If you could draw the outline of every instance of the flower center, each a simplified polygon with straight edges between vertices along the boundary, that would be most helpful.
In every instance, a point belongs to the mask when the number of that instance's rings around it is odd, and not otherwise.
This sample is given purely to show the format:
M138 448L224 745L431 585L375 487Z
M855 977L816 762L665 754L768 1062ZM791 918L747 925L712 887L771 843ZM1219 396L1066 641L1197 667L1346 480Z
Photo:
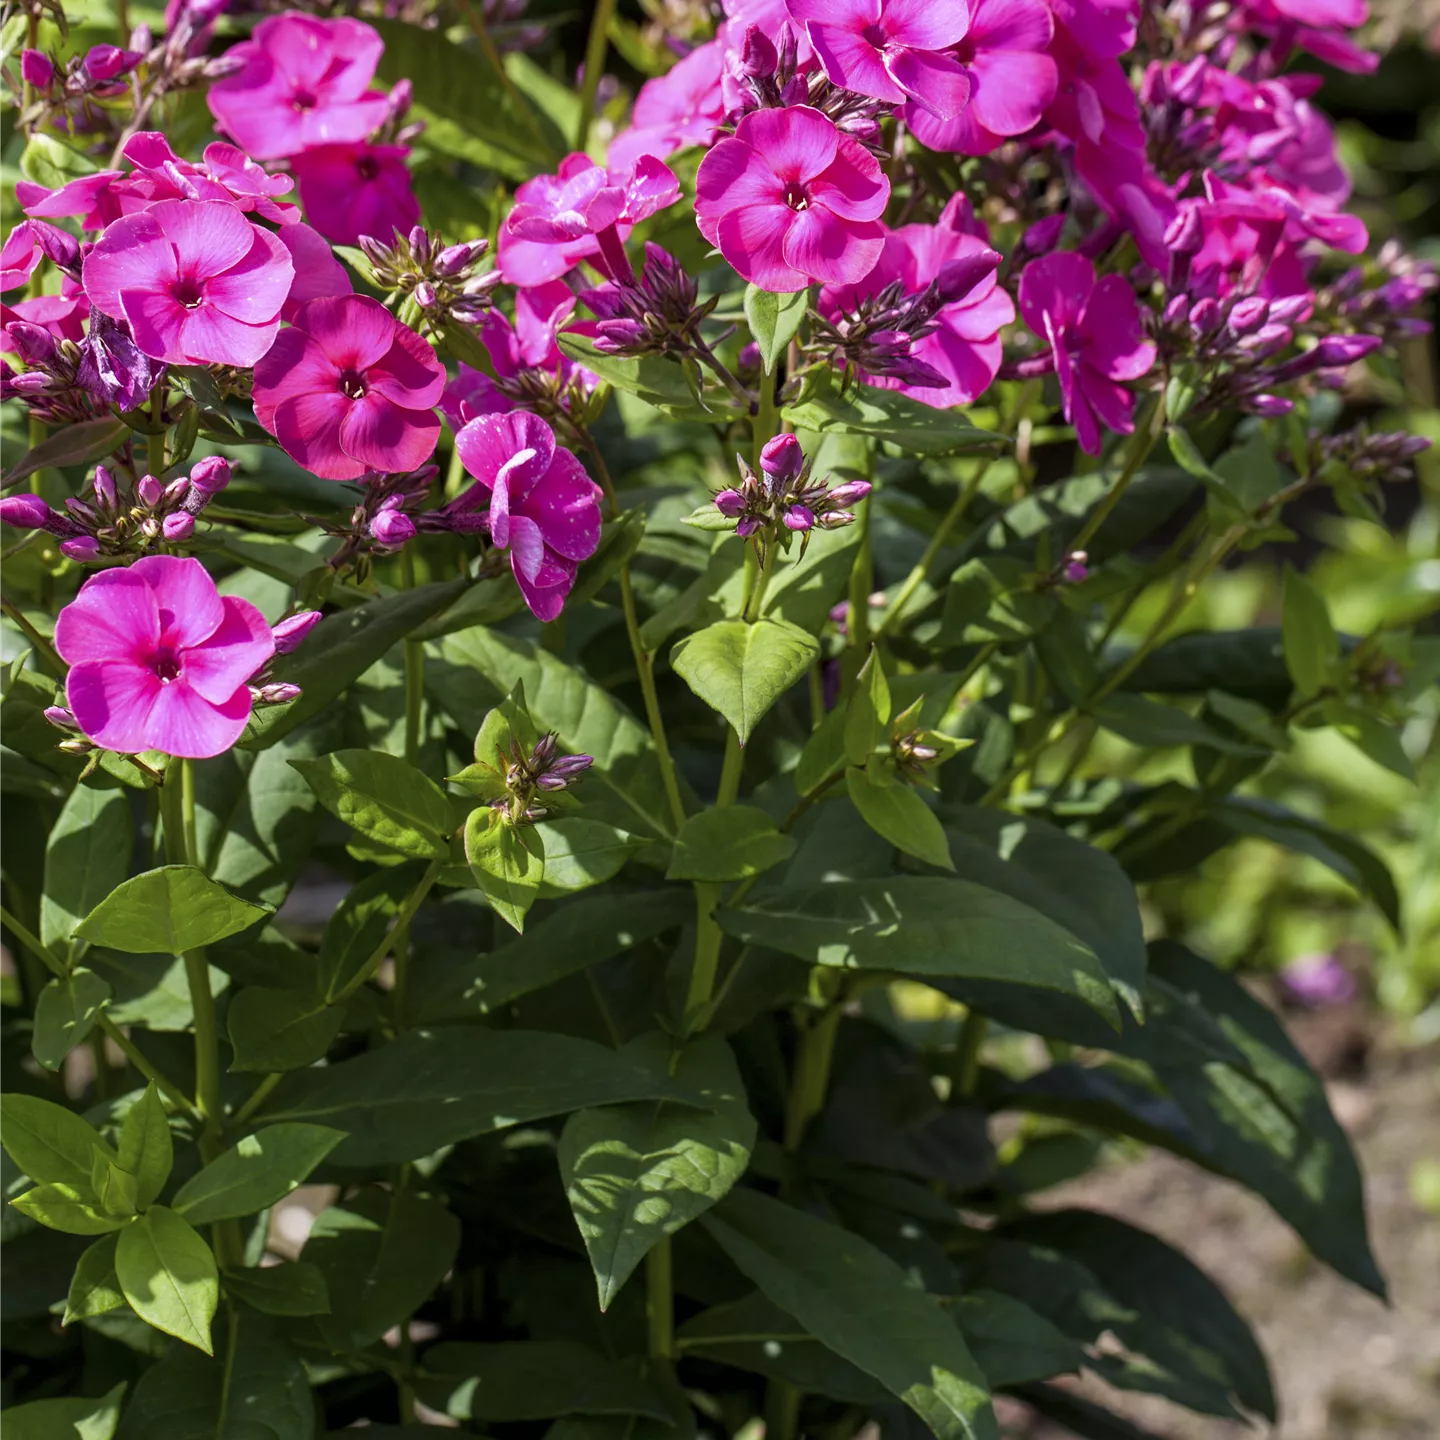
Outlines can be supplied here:
M157 652L151 661L155 673L162 683L170 683L179 677L181 668L179 659L171 648L164 648Z
M804 185L798 182L792 182L786 186L784 198L785 204L795 211L807 211L810 201Z
M358 160L356 164L356 173L361 180L372 181L377 178L379 171L379 166L373 158L367 156Z
M364 376L358 371L352 369L343 371L340 377L340 389L349 399L356 400L364 398L368 389L367 383Z
M198 283L194 278L182 277L172 287L172 296L178 304L187 309L196 309L203 303L203 294Z
M292 94L292 108L298 112L306 112L316 107L317 97L310 91L303 89L297 89Z
M890 38L880 23L876 22L866 26L862 33L862 38L873 47L883 51L890 42Z

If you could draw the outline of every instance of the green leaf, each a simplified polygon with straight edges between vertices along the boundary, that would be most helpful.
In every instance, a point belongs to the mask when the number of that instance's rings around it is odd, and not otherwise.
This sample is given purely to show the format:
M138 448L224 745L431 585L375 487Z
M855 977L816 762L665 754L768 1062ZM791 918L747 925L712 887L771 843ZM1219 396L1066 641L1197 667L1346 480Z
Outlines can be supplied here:
M684 368L673 359L651 356L632 358L604 354L596 349L591 338L566 331L557 338L558 348L569 358L575 360L610 385L635 396L671 419L714 423L723 416L712 412L697 394Z
M325 808L356 831L379 844L413 857L428 859L448 853L448 838L453 827L450 802L443 789L402 758L376 751L353 749L337 751L315 760L291 760L291 765L300 772Z
M0 1096L0 1142L19 1168L34 1181L61 1183L88 1192L95 1150L112 1159L119 1158L98 1132L81 1117L58 1105L19 1093Z
M477 627L443 639L440 660L426 662L426 683L458 725L468 735L478 716L502 701L518 681L522 682L529 709L539 729L553 730L566 753L591 755L596 762L582 782L586 811L641 836L671 835L664 785L650 732L603 687L530 642Z
M156 1205L122 1231L117 1242L116 1273L124 1293L132 1308L151 1326L211 1354L211 1324L218 1302L218 1278L214 1258L208 1246L186 1220L169 1208Z
M573 893L610 880L646 842L642 839L605 822L584 816L567 816L545 822L543 833L545 856L542 896Z
M846 762L845 741L847 708L838 706L826 713L824 718L805 743L794 774L794 781L797 792L802 795L811 794L820 785L843 768Z
M338 1351L358 1351L380 1339L391 1327L405 1322L431 1294L455 1262L462 1232L459 1221L440 1201L419 1195L409 1188L387 1193L371 1188L319 1216L304 1246L303 1259L320 1270L330 1297L330 1313L317 1322L327 1342Z
M889 686L877 648L873 647L860 671L845 707L843 726L845 756L852 766L864 766L882 738L891 716L891 699Z
M759 349L764 371L773 375L779 359L797 333L804 319L809 297L808 289L804 289L791 293L776 293L764 290L752 283L747 285L744 296L744 309L751 336Z
M270 1114L275 1120L320 1122L348 1132L333 1158L336 1164L359 1167L420 1158L459 1140L594 1105L664 1099L701 1104L689 1090L667 1074L593 1042L549 1032L503 1031L462 1027L407 1031L387 1044L351 1060L294 1075L282 1085Z
M111 1312L127 1305L115 1271L115 1257L118 1236L109 1234L96 1241L85 1250L78 1261L70 1284L62 1324L69 1325L76 1320Z
M542 1420L565 1415L644 1416L663 1424L667 1433L679 1434L671 1429L671 1415L655 1386L644 1378L640 1362L617 1362L569 1339L485 1344L443 1343L426 1351L423 1376L417 1389L424 1403L456 1420L496 1423ZM625 1433L636 1432L633 1418Z
M38 1185L10 1201L16 1209L47 1228L78 1235L95 1235L118 1229L127 1223L102 1207L88 1177L83 1187L60 1182L52 1182Z
M31 1043L36 1060L47 1069L57 1070L71 1050L86 1039L103 1009L113 996L111 985L88 968L78 967L63 978L53 978L43 988L36 1002Z
M826 1346L872 1376L913 1409L940 1440L995 1440L998 1435L985 1382L957 1327L893 1260L859 1237L753 1190L735 1190L701 1221L746 1278Z
M465 853L475 880L497 914L517 932L523 932L525 915L538 897L545 872L545 843L542 833L532 826L516 826L501 818L498 812L481 805L467 816L464 833Z
M269 1319L232 1306L223 1327L220 1357L212 1358L186 1347L172 1347L166 1357L142 1373L123 1418L118 1440L315 1440L315 1404L305 1370L290 1345L277 1335Z
M1332 666L1340 654L1340 645L1323 596L1311 582L1292 568L1287 568L1284 579L1282 630L1285 663L1300 696L1307 698L1315 695L1327 684Z
M105 1214L127 1219L137 1213L138 1183L136 1177L123 1170L113 1161L97 1153L92 1170L91 1187L99 1202L100 1208Z
M825 884L767 895L738 909L721 909L716 915L723 930L750 944L790 954L814 964L930 976L1001 980L1078 997L1113 1024L1119 1020L1115 1000L1099 960L1085 943L1031 907L972 882L936 876L904 876Z
M38 133L30 136L20 157L20 169L25 178L52 189L57 189L74 179L96 173L98 167L90 157L49 134Z
M1280 628L1259 626L1241 631L1203 631L1180 635L1157 648L1121 683L1124 691L1203 695L1213 689L1256 701L1277 712L1285 707L1293 688L1283 658Z
M346 1138L343 1131L322 1125L292 1123L272 1124L244 1138L189 1179L173 1196L173 1210L195 1225L249 1216L283 1199L306 1180L313 1170Z
M293 1261L282 1264L258 1268L227 1269L221 1273L226 1294L241 1300L252 1308L268 1315L287 1316L316 1316L330 1313L330 1301L324 1276L315 1264L303 1261Z
M1248 757L1265 757L1271 753L1267 747L1235 739L1183 710L1136 694L1111 694L1092 709L1091 713L1102 726L1133 744L1148 749L1160 749L1178 746L1201 746L1227 754Z
M1027 641L1045 629L1057 613L1060 603L1055 593L1037 590L1034 561L1002 553L969 558L954 571L946 591L939 641L943 645L996 643L1009 644Z
M677 885L635 892L609 891L551 908L544 919L496 950L455 968L416 976L419 1018L447 1023L469 1015L486 1015L498 1012L518 998L629 950L693 918L695 901L689 891Z
M249 985L234 995L227 1009L227 1027L234 1055L231 1072L275 1072L304 1068L324 1056L344 1023L344 1008L296 991Z
M46 845L44 890L40 913L40 937L46 945L67 958L71 952L71 936L77 924L130 874L133 830L128 792L120 787L104 789L85 783L75 785L57 818Z
M752 623L736 620L719 622L682 639L671 651L671 665L701 699L724 716L735 730L742 745L747 742L755 726L775 702L800 679L819 656L819 645L813 636L786 622L768 619Z
M763 811L754 806L734 805L704 810L690 817L682 828L665 878L672 880L688 880L714 883L751 878L787 860L795 850L794 837L780 833L774 821Z
M889 783L880 783L870 769L850 765L846 772L847 791L852 802L870 828L901 850L939 868L954 871L944 829L935 814L915 790L892 776Z
M271 909L243 900L209 879L197 866L169 865L143 873L121 884L91 911L75 930L77 937L126 953L181 955L242 931L272 913Z
M156 1199L170 1175L173 1165L173 1143L169 1123L155 1082L151 1080L141 1096L126 1112L122 1125L118 1149L118 1165L138 1179L137 1204L143 1209Z
M386 869L366 877L349 890L326 926L322 939L318 966L321 994L332 1003L361 970L393 928L404 900L414 888L421 875L420 866L409 864Z
M130 428L118 419L97 419L64 426L55 433L31 448L19 462L5 473L5 484L9 486L43 469L50 468L87 466L105 457L131 435Z
M274 681L301 685L302 696L289 705L269 707L255 713L242 745L263 750L330 706L353 682L403 638L456 600L468 586L468 580L427 584L332 614L320 622L295 653L278 658L273 668Z
M728 1045L718 1037L707 1037L685 1048L675 1073L678 1079L705 1099L707 1111L662 1102L582 1110L571 1116L560 1135L558 1160L565 1191L595 1272L600 1309L604 1311L656 1241L678 1230L722 1199L745 1171L757 1129L747 1107L744 1087ZM652 1054L650 1062L662 1067L670 1057L667 1036L640 1041Z
M34 1401L21 1405L9 1406L3 1411L5 1440L111 1440L118 1424L126 1383L122 1381L100 1398L65 1397Z
M912 456L927 457L974 451L1004 442L1004 437L972 427L959 409L937 409L898 392L883 390L864 383L852 383L841 398L838 378L827 369L811 370L798 403L787 405L782 413L788 429L870 436L897 445Z
M1017 1386L1013 1393L1042 1416L1053 1420L1065 1428L1065 1433L1081 1440L1166 1440L1154 1432L1142 1429L1104 1407L1060 1387L1042 1384Z
M951 1311L992 1390L1079 1371L1085 1361L1084 1351L1049 1320L1015 1298L994 1291L978 1290L960 1296Z

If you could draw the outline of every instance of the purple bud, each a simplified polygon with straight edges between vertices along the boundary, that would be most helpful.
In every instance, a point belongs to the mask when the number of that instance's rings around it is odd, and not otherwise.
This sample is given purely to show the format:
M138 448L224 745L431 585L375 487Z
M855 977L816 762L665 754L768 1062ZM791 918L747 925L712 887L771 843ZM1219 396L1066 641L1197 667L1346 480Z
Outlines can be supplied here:
M812 510L805 505L798 504L785 507L782 521L788 530L802 532L810 530L816 524L816 518Z
M436 304L437 296L434 286L428 281L422 279L415 287L413 293L416 303L423 309L430 309Z
M1381 337L1365 335L1333 335L1322 338L1316 347L1321 357L1320 366L1326 367L1352 364L1382 347Z
M417 531L414 521L400 509L383 509L370 521L369 530L371 537L380 544L392 548L399 548L415 537Z
M32 229L36 242L46 257L61 269L72 273L73 278L77 278L82 258L80 243L75 237L57 226L38 221L31 221Z
M472 246L467 241L447 247L441 251L433 266L436 275L447 278L457 274L468 266L472 260Z
M431 246L430 238L423 225L415 224L409 232L407 239L411 251L422 264L429 258Z
M773 77L779 65L779 56L775 46L757 25L751 24L746 27L740 57L741 72L747 77L762 79Z
M1280 984L1289 997L1301 1004L1319 1008L1347 1003L1355 997L1357 989L1354 977L1333 954L1319 953L1300 957L1286 964L1280 971Z
M765 474L782 485L794 480L800 475L805 458L797 435L788 433L775 436L762 447L760 465Z
M1171 92L1176 99L1189 106L1198 105L1204 93L1204 83L1209 61L1203 56L1198 56L1186 64L1178 68L1171 77L1170 84Z
M276 682L259 688L256 694L261 703L272 704L287 703L296 699L303 693L301 687L292 683Z
M741 348L738 357L738 366L741 371L754 370L760 368L762 361L762 356L758 345L752 341Z
M211 498L225 489L229 484L231 477L231 468L229 460L220 456L204 457L193 466L189 476L190 487L204 495Z
M1087 564L1088 556L1087 551L1072 551L1066 558L1062 571L1063 579L1069 583L1079 583L1087 579L1090 572Z
M57 517L42 497L29 493L5 496L0 502L0 520L18 529L45 529Z
M740 538L747 538L760 528L762 523L758 517L746 515L737 522L736 533Z
M1189 320L1191 327L1198 333L1206 333L1214 329L1220 318L1220 307L1213 298L1206 297L1198 301L1190 311Z
M872 485L869 481L858 480L844 483L830 489L826 498L830 507L848 507L866 498L871 491Z
M159 480L154 476L147 473L140 478L137 487L137 495L141 503L148 507L153 507L159 503L163 494L163 488Z
M55 337L42 326L16 319L6 326L5 331L14 343L16 351L29 367L36 369L48 369L56 355L58 347Z
M1288 325L1308 312L1313 304L1313 297L1308 293L1284 297L1270 302L1269 317L1272 322Z
M193 534L195 527L195 520L192 515L182 512L169 514L163 521L162 533L165 540L173 542L183 541Z
M1269 318L1269 303L1264 297L1252 295L1237 302L1231 310L1227 320L1228 328L1238 337L1257 331Z
M22 395L43 393L51 388L52 381L51 377L42 372L34 371L12 374L7 371L5 375L6 384L9 390Z
M938 294L942 303L949 304L963 299L979 284L997 270L1003 258L998 251L983 249L943 265L936 281Z
M722 514L730 518L738 518L745 513L747 506L746 497L738 490L732 488L719 492L714 498L714 503Z
M1294 410L1294 402L1286 398L1270 394L1261 394L1246 398L1242 403L1248 412L1266 418L1274 418L1288 414Z
M66 557L81 564L91 563L99 556L100 548L98 540L89 536L79 536L62 542L59 548Z
M1166 304L1162 314L1162 322L1168 326L1176 326L1183 322L1191 306L1189 295L1179 294L1172 297Z
M1203 228L1198 208L1191 207L1182 211L1165 229L1163 239L1164 248L1174 254L1194 255L1201 249L1203 242Z
M856 517L852 511L842 510L836 510L827 512L818 517L818 524L826 530L841 528L854 522Z
M97 465L93 479L93 488L96 501L103 509L112 509L116 506L117 494L113 478L105 466Z
M1262 326L1259 330L1241 340L1238 347L1244 354L1252 358L1265 358L1287 348L1295 338L1289 327L1271 321ZM1306 360L1310 368L1314 368L1309 356L1301 358Z
M66 707L56 706L50 706L43 709L44 718L54 727L69 732L78 733L79 728L72 713Z
M48 90L54 78L54 65L45 53L32 49L26 49L22 52L21 63L21 73L23 81L37 90Z
M133 66L135 60L130 57L129 53L109 44L103 44L92 47L86 54L83 64L85 71L93 81L102 82L110 80Z
M279 622L271 630L276 655L293 653L322 618L322 611L302 611Z
M163 499L168 504L173 505L182 500L188 492L190 483L187 477L181 476L167 483L164 488Z
M1036 256L1046 254L1054 248L1064 228L1066 217L1062 212L1034 223L1022 236L1020 249L1027 255Z

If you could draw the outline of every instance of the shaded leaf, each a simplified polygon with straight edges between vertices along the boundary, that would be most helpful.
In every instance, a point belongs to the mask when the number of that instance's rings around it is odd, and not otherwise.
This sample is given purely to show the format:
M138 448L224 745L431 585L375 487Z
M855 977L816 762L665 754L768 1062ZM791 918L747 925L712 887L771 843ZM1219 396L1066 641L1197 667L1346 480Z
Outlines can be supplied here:
M125 881L96 906L75 930L78 937L127 953L179 955L208 945L249 927L272 913L269 907L258 906L235 896L191 865L167 865Z
M119 1233L116 1254L116 1275L132 1308L151 1326L211 1354L211 1324L218 1302L218 1277L214 1258L208 1246L186 1220L167 1207L155 1205Z
M313 1170L345 1139L343 1131L320 1125L302 1123L271 1124L244 1138L191 1177L173 1196L173 1209L195 1225L251 1215L279 1201L304 1182Z
M731 723L743 745L770 707L805 674L820 652L814 637L787 622L768 619L752 623L738 620L721 621L682 639L671 651L671 665L697 695Z
M733 805L704 810L689 818L681 829L667 873L666 879L717 882L739 880L758 875L789 858L796 847L792 836L780 833L774 821L765 812L753 806Z
M252 986L241 989L229 1002L226 1020L234 1057L230 1068L232 1072L273 1072L304 1068L321 1058L339 1033L344 1020L344 1007L327 1003L298 991Z
M45 985L36 1001L32 1037L32 1051L41 1065L50 1070L57 1070L71 1050L86 1039L105 1005L114 995L109 983L87 968L78 967L63 978L53 978Z

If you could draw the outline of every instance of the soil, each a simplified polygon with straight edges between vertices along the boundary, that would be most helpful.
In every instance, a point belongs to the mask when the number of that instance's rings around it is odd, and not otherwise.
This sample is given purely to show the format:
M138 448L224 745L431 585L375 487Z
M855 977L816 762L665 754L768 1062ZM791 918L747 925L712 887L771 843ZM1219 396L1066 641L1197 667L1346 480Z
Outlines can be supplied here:
M1292 1035L1326 1080L1332 1106L1354 1142L1365 1174L1372 1243L1392 1293L1389 1306L1349 1284L1318 1263L1265 1204L1240 1188L1161 1153L1111 1165L1044 1196L1046 1207L1081 1205L1113 1213L1156 1233L1183 1250L1218 1282L1253 1326L1269 1358L1281 1410L1274 1430L1194 1415L1157 1398L1120 1393L1089 1377L1072 1387L1168 1440L1440 1440L1440 1217L1426 1212L1411 1194L1410 1177L1416 1161L1440 1159L1440 1045L1409 1051L1391 1048L1359 1011L1344 1010L1286 1017ZM1006 1436L1016 1440L1058 1440L1071 1434L1013 1405L1002 1414Z

